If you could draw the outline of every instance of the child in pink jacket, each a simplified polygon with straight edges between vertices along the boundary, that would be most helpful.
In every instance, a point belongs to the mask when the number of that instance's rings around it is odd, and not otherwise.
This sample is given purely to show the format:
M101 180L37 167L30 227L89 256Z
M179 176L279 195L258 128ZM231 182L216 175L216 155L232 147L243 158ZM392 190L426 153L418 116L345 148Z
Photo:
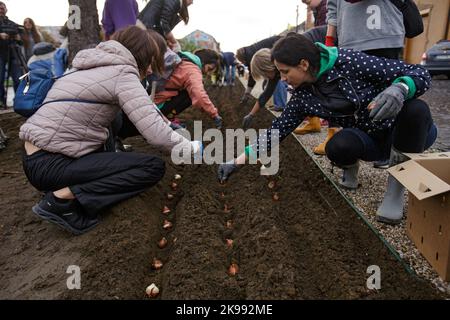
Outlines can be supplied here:
M169 50L166 54L165 59L172 66L166 66L166 78L158 79L154 101L158 106L163 114L171 121L179 114L192 105L194 107L202 110L210 116L214 121L218 129L222 129L222 120L217 109L211 101L203 85L203 76L211 73L219 66L219 56L217 52L207 49L200 49L193 54L187 53L181 53L180 56Z

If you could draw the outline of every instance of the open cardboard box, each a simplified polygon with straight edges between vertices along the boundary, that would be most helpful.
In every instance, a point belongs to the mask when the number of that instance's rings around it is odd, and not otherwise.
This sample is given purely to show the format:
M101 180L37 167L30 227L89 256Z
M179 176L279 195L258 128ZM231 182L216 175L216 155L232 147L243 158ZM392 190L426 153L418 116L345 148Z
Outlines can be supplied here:
M393 167L388 170L398 181L408 189L409 195L407 221L407 234L419 250L437 272L443 280L450 281L450 164L450 152L444 153L418 154L406 154L411 160Z

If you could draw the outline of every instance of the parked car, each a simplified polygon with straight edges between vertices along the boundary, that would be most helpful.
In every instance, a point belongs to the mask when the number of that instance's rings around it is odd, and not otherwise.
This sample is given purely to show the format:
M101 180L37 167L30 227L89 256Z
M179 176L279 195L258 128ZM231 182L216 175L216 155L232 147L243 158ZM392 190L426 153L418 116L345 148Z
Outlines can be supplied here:
M446 75L450 80L450 40L441 40L433 46L423 54L421 64L429 71L431 75L438 75L442 74Z

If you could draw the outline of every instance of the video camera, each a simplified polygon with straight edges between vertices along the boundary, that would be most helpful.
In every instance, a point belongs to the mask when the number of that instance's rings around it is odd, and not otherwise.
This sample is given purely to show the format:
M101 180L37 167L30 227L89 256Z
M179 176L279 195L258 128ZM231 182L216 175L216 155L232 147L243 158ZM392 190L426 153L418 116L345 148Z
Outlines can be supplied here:
M4 33L8 34L11 38L17 37L15 36L20 35L24 34L25 30L24 26L19 25L15 24L0 24L0 33Z

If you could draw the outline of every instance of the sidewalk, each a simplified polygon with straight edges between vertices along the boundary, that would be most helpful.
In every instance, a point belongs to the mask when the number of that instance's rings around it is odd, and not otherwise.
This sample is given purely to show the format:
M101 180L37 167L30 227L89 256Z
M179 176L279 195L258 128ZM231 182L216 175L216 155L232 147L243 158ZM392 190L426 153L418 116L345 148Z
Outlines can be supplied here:
M405 218L399 226L392 226L377 222L375 218L376 211L382 200L386 187L388 174L386 170L378 169L374 168L372 163L360 162L359 180L360 186L356 191L349 191L339 187L338 182L342 176L342 170L336 167L332 167L329 160L324 156L320 156L316 155L312 152L313 148L323 141L327 134L327 128L323 127L320 133L301 135L292 134L319 167L328 177L340 192L355 209L359 214L372 228L376 232L395 250L400 258L413 270L420 276L430 281L435 285L437 289L450 295L450 284L442 281L438 275L427 261L420 253L410 239L406 236L406 212L407 208L405 208ZM262 93L262 81L258 81L251 94L256 98ZM276 112L266 107L272 104L270 100L265 107L277 118L282 112ZM245 88L247 83L243 78L239 77ZM407 201L407 193L404 200Z

